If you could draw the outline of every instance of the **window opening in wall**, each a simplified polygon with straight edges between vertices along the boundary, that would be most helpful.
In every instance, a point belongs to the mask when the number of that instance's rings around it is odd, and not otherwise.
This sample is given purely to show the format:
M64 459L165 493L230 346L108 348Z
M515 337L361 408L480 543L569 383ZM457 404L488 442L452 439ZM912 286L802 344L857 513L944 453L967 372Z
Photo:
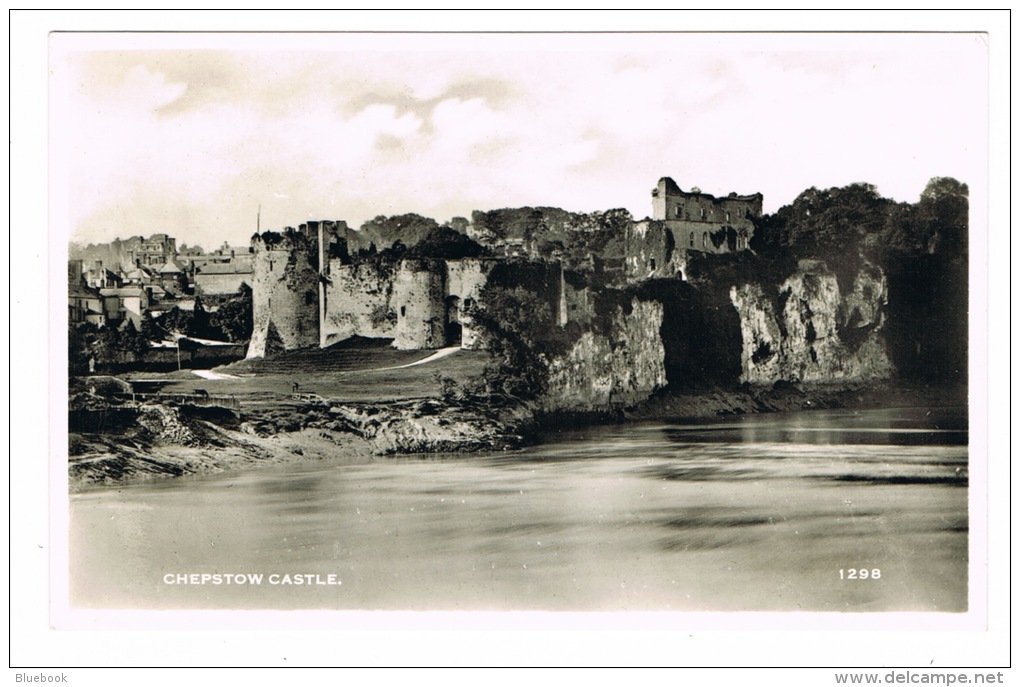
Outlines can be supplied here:
M705 219L706 215L705 209L701 207L700 214L701 219Z
M406 316L406 306L401 306L400 311L401 318Z
M651 271L655 271L656 267L656 263L654 258L650 259L649 263Z
M676 208L676 216L679 218L682 214L683 208L682 204L677 203Z
M695 247L695 233L691 231L689 239L689 243L690 247Z
M729 211L727 211L726 214L726 221L729 222L731 221L731 215Z
M703 233L702 242L703 248L707 248L708 244L708 234L709 233L705 232Z

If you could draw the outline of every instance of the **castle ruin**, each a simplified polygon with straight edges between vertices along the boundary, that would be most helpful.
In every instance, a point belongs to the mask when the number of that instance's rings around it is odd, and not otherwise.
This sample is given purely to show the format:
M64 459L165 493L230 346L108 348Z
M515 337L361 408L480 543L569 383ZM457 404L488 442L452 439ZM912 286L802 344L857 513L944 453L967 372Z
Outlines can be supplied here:
M253 331L247 358L264 357L274 332L279 344L286 350L316 346L325 347L355 337L391 339L393 347L404 350L433 349L457 345L469 350L485 347L470 313L479 304L491 271L506 261L500 258L431 259L388 256L384 253L367 257L349 256L343 234L345 222L312 221L281 233L269 232L254 236ZM541 263L536 266L549 277L544 281L560 283L559 265ZM560 298L558 293L553 297L558 306Z
M689 251L717 254L747 250L754 231L754 221L761 217L763 196L759 193L751 195L739 195L732 193L724 197L716 197L694 188L689 192L682 191L672 178L662 177L652 192L653 217L632 223L628 231L625 266L628 277L632 279L651 278L686 278L686 258Z
M410 257L386 251L352 256L348 251L349 228L344 221L310 221L295 229L257 234L253 238L253 332L247 357L263 357L274 344L287 350L317 346L323 348L354 337L390 339L395 349L433 349L457 345L469 350L486 347L472 317L495 270L505 282L507 270L518 275L512 281L538 291L550 305L553 323L562 327L572 321L584 324L591 320L594 297L585 279L567 279L561 261L530 256L445 259ZM684 279L688 251L723 253L747 250L762 207L762 194L718 198L695 189L684 193L672 179L664 177L653 191L653 217L632 223L626 228L624 262L618 278L621 284L652 278Z

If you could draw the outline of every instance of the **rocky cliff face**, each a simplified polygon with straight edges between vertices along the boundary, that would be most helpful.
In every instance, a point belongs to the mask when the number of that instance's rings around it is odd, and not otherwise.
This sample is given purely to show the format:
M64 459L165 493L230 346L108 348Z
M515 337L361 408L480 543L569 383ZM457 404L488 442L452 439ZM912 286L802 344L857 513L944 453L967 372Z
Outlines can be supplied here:
M584 332L565 354L554 359L550 366L549 389L542 402L547 410L577 412L604 411L645 400L656 390L667 385L664 344L659 332L662 325L664 309L661 303L633 298L627 306L617 306L605 327Z
M881 270L867 263L858 271L846 293L842 293L836 276L822 261L800 261L797 270L776 287L757 283L748 283L730 288L730 299L739 313L742 344L740 381L755 384L771 384L780 380L799 382L855 381L887 378L894 372L883 340L884 308L888 301L888 290L885 275Z

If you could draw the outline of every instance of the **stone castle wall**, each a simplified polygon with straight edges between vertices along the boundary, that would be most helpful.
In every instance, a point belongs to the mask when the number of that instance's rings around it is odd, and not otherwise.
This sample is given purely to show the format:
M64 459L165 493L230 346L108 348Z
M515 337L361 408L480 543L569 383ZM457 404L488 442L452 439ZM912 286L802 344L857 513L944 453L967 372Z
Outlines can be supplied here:
M686 251L678 244L674 234L664 221L652 220L646 220L633 223L628 227L625 240L625 271L628 277L633 279L656 278L682 278L686 269Z
M319 345L318 286L317 253L308 239L298 233L282 234L266 234L253 238L253 330L247 357L263 357L266 353L271 325L279 336L284 348L289 350Z
M434 260L430 259L354 259L334 257L325 264L323 279L319 279L317 226L281 234L269 233L253 238L253 309L254 329L247 357L263 357L267 351L270 327L277 332L286 350L317 345L328 346L355 336L393 339L393 346L402 349L434 349L456 344L471 349L484 346L469 313L479 301L491 270L500 261L491 259Z
M704 224L713 224L717 227L727 225L736 228L754 229L751 217L761 217L763 198L760 193L741 197L735 193L724 197L717 197L697 191L683 192L670 177L660 179L653 193L653 219L672 221L687 221Z
M630 279L665 278L684 278L687 253L693 251L717 254L748 250L755 230L754 219L761 216L763 197L759 194L740 196L733 194L722 198L695 191L683 192L669 177L663 177L653 192L653 218L633 223L628 229L625 241L625 270Z
M446 298L446 271L444 262L436 260L402 260L397 269L393 285L394 297L393 301L398 312L393 344L395 348L405 350L442 348L447 345L446 328L447 321Z
M448 325L460 325L461 347L471 350L483 347L483 342L471 316L471 310L480 303L482 291L488 282L489 274L497 262L491 260L471 259L446 262L447 275L446 298Z
M369 338L394 338L397 324L397 309L394 299L394 279L398 266L398 262L378 259L344 264L339 258L329 262L329 280L325 288L326 304L323 327L324 344L328 345L357 336Z

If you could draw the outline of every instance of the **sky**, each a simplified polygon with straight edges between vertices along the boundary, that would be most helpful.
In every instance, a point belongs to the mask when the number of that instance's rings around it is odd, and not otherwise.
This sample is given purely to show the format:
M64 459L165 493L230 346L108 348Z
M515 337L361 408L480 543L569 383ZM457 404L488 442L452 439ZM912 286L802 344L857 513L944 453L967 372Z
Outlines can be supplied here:
M59 34L51 38L51 136L56 186L54 217L65 222L69 239L84 243L163 232L206 248L246 244L256 228L276 230L312 219L342 219L354 228L374 216L413 212L443 221L478 210L545 205L583 212L625 207L638 219L651 214L651 190L662 175L714 195L764 193L764 211L773 212L805 190L868 181L894 200L915 202L931 176L952 176L973 186L987 175L987 44L980 34L340 34Z

